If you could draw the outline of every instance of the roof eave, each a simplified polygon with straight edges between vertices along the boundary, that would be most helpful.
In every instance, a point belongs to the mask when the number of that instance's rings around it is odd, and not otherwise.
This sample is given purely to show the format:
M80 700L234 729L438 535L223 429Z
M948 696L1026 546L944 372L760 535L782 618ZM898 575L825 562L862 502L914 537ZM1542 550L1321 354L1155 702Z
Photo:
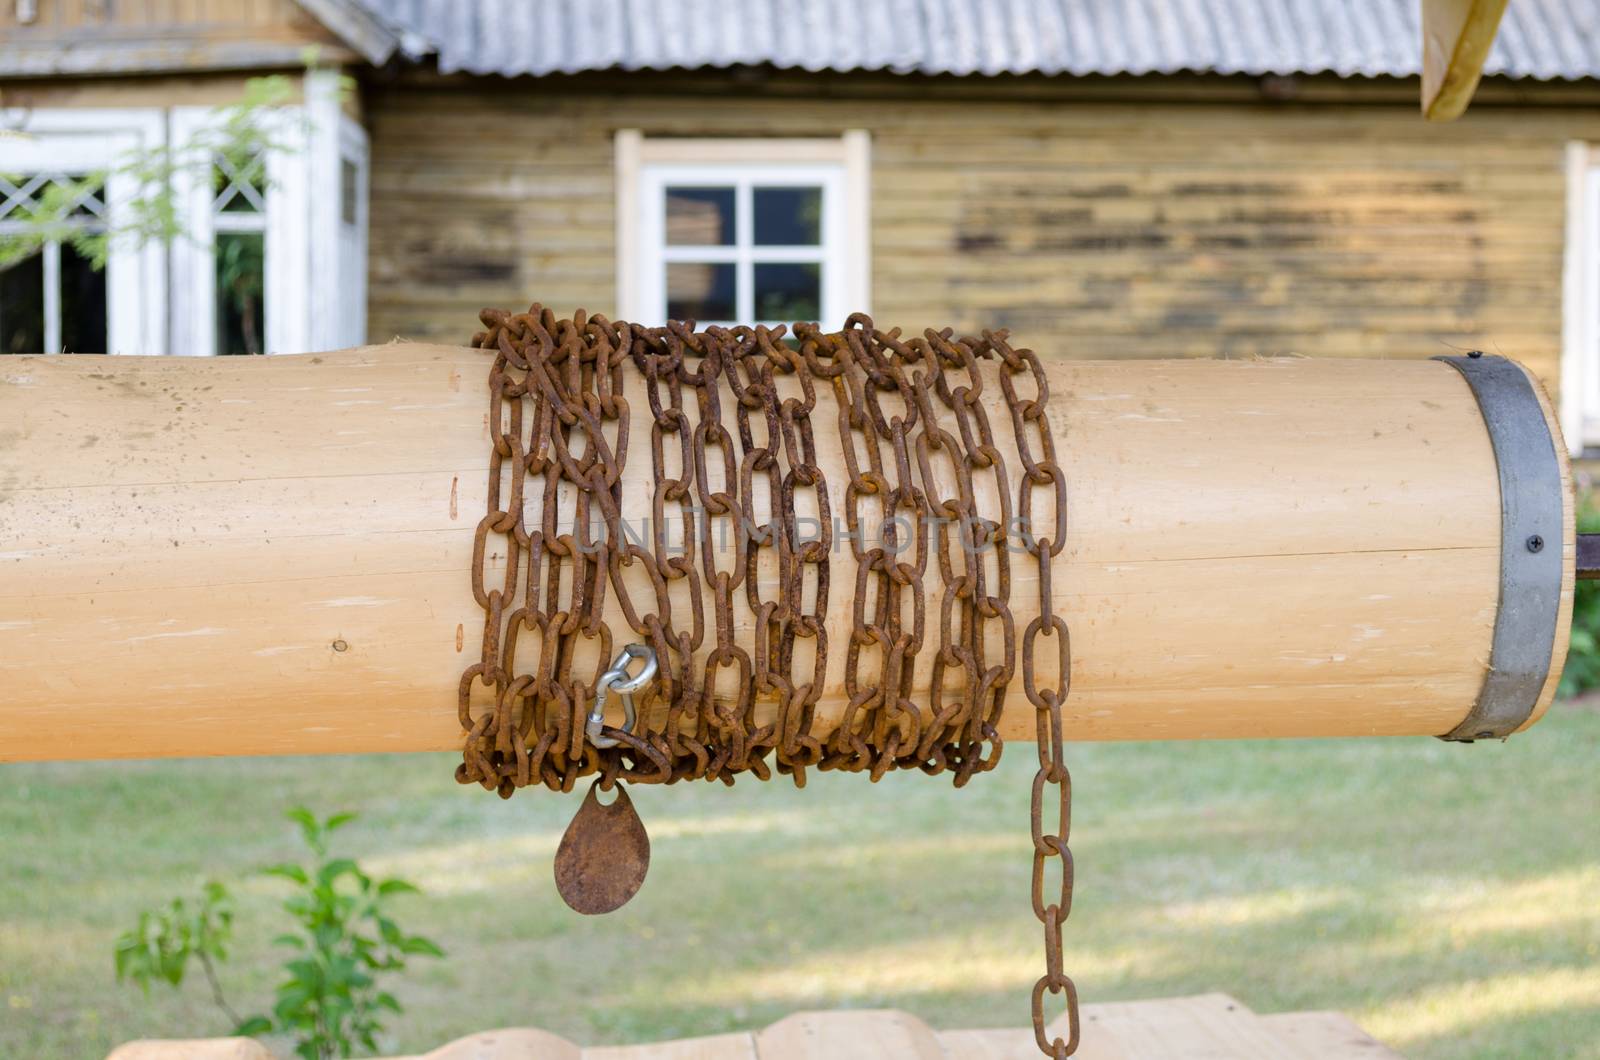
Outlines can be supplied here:
M375 67L387 62L401 45L400 34L355 0L296 0L297 3L329 30Z

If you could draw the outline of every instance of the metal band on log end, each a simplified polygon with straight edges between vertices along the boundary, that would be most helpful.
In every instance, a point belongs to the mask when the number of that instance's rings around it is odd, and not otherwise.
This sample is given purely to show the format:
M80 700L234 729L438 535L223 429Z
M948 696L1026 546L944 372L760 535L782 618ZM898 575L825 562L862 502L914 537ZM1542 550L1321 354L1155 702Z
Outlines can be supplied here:
M1500 489L1502 524L1499 597L1488 672L1476 703L1464 720L1440 739L1463 742L1508 736L1528 721L1548 676L1559 618L1564 534L1563 483L1554 441L1537 395L1523 369L1505 357L1476 355L1435 357L1461 372L1477 399L1495 456Z

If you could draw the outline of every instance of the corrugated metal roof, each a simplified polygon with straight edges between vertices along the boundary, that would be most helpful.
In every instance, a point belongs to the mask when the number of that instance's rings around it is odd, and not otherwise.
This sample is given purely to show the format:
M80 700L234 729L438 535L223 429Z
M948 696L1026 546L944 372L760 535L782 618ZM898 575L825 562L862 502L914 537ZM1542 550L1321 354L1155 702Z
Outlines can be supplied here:
M1231 74L1334 73L1343 76L1408 76L1420 72L1419 0L361 0L396 29L413 55L435 54L441 71L511 76L598 71L770 65L785 69L942 74L1148 74L1186 71ZM1576 79L1600 76L1600 5L1590 0L1511 0L1484 72L1493 76Z

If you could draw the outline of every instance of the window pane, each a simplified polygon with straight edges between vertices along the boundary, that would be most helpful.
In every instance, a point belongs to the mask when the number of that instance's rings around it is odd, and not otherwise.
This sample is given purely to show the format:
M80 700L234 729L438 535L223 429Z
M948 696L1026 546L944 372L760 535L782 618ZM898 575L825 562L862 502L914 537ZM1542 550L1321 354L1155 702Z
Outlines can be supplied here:
M4 220L14 212L21 213L32 201L30 189L38 185L43 178L11 173L0 172L0 220Z
M66 207L65 216L71 219L91 219L105 215L103 179L74 174L63 174L52 178L47 197L56 200Z
M0 268L0 354L44 353L43 256L36 252L30 257Z
M214 163L212 178L215 192L214 208L223 212L260 213L264 211L265 169L261 156L238 159L231 159L219 156Z
M666 191L666 242L670 245L732 245L734 241L735 190L731 187L668 187Z
M820 281L821 265L814 263L770 263L754 265L755 311L758 321L817 321L820 316Z
M820 239L822 188L814 187L756 187L753 191L754 221L754 242L758 245L819 245Z
M667 314L670 319L706 321L732 321L736 316L735 287L735 266L731 263L671 263L666 266Z
M107 353L107 299L105 269L97 269L68 244L61 244L60 251L61 324L62 353Z
M217 236L215 247L216 275L216 352L220 355L262 354L264 270L264 235L258 233L222 233Z
M18 219L30 211L40 211L44 217L71 220L103 217L105 212L103 177L91 178L84 174L40 173L27 176L0 176L0 219Z
M357 223L358 167L351 159L342 157L340 161L341 171L341 189L340 193L341 217L344 224L353 225Z

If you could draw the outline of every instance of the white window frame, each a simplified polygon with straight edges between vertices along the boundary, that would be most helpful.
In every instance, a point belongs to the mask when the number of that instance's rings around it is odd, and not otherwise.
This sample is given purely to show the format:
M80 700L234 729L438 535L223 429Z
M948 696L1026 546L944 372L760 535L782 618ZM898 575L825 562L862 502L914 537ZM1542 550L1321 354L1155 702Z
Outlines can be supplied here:
M367 269L369 241L370 177L370 145L365 128L342 113L338 118L338 133L331 177L336 192L331 196L330 226L339 234L334 242L335 258L323 268L332 272L332 281L327 286L328 292L337 292L337 300L330 306L319 308L312 325L322 324L325 330L316 340L328 349L361 345L367 342ZM346 222L342 216L343 166L347 162L355 168L354 221Z
M14 174L53 171L80 173L112 169L131 151L159 148L167 142L167 131L163 113L159 108L42 108L0 112L5 128L18 131L0 142L1 167ZM106 266L107 314L107 354L159 354L167 352L167 305L168 277L165 246L152 240L139 247L115 238L111 242ZM117 216L140 191L136 178L112 171L104 193L108 220L115 226ZM58 286L53 293L47 281L46 298L59 297Z
M366 342L366 285L370 148L366 131L342 109L338 72L318 69L306 75L306 126L308 142L306 157L307 208L310 226L306 241L309 265L304 274L308 281L304 305L310 310L302 350L325 350L357 345ZM356 167L356 215L353 228L342 220L342 163L348 161Z
M1567 147L1567 206L1563 296L1563 334L1560 391L1560 421L1570 450L1575 456L1600 447L1600 145L1571 141Z
M269 152L265 161L267 210L260 224L264 235L264 353L314 352L364 343L366 327L366 265L370 150L365 130L341 110L337 73L315 70L306 75L304 106L281 107L266 131L282 149ZM217 231L209 175L183 170L177 178L189 234L173 244L174 297L172 307L175 352L205 357L216 354L214 241ZM172 111L173 141L181 145L221 119L213 107L175 107ZM356 232L340 218L341 162L348 158L357 168Z
M266 211L250 222L230 222L222 231L236 230L247 225L264 233L263 350L268 353L293 352L300 346L304 309L291 304L305 283L303 259L306 238L303 112L294 106L264 123L267 134L285 149L268 153L264 163ZM210 169L191 158L175 174L175 190L186 232L172 244L174 286L172 308L175 353L188 356L216 355L215 241L218 231ZM223 120L216 109L205 107L174 107L171 114L173 142L184 145Z
M617 304L621 317L649 324L663 323L666 311L665 264L674 261L735 263L738 323L760 323L753 318L753 265L755 261L823 261L820 313L824 326L839 327L851 311L870 311L870 238L851 238L852 233L870 233L870 134L856 129L830 139L648 139L635 129L623 129L615 137L616 180ZM817 185L824 189L820 247L813 248L753 248L750 191L754 186ZM668 185L733 186L736 190L736 236L734 246L668 246L665 241L665 189Z

